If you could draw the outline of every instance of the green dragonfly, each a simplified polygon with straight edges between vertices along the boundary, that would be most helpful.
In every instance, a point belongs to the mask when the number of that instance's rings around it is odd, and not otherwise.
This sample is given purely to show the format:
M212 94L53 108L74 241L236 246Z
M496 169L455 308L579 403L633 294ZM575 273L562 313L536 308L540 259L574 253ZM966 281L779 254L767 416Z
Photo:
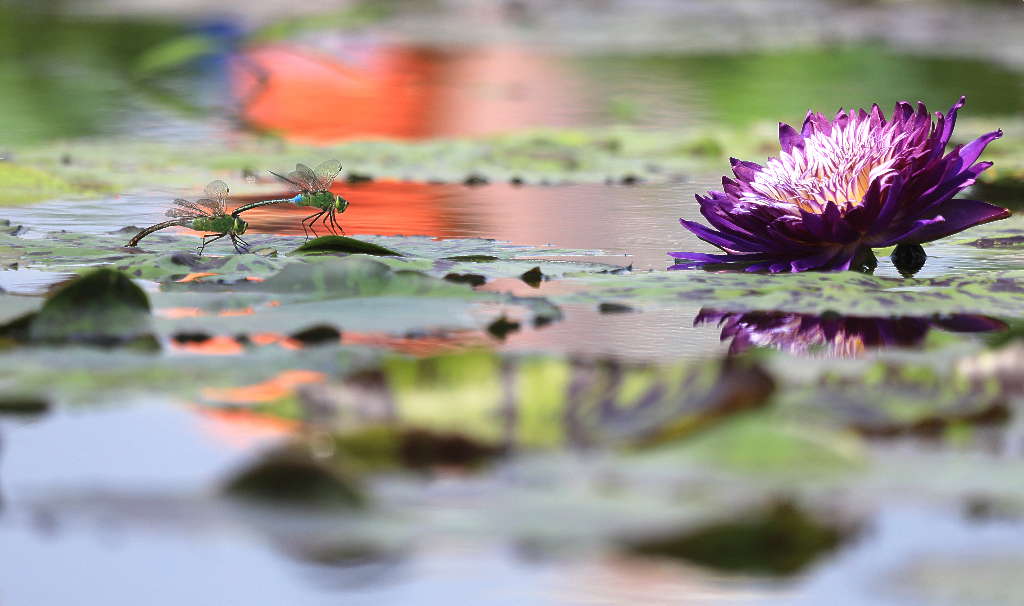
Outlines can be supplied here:
M174 219L145 228L127 243L126 247L136 247L143 238L159 230L174 226L183 226L200 232L212 232L202 237L202 243L197 247L200 255L204 252L205 246L225 236L229 237L237 252L243 252L249 245L240 237L248 228L248 223L236 216L226 214L225 199L230 189L223 181L217 180L208 184L205 189L205 197L194 202L178 198L172 202L176 206L165 213Z
M310 231L317 236L314 226L318 218L327 229L335 233L335 229L345 232L337 221L336 215L344 212L350 203L341 196L333 194L330 190L335 179L342 169L341 163L336 160L326 160L314 170L300 163L286 176L270 171L274 176L296 189L300 193L290 198L256 201L235 209L231 214L235 217L246 211L266 205L286 203L316 208L316 212L302 220L303 231L308 239Z

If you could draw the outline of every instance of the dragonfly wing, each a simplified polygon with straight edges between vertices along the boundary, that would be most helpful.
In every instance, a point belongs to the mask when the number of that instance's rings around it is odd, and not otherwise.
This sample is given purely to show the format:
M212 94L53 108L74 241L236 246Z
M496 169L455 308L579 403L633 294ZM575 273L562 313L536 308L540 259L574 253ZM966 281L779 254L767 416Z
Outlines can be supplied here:
M209 183L205 188L205 193L207 197L216 200L221 200L227 196L229 192L229 187L223 180L216 180Z
M299 190L302 190L304 187L302 183L295 181L288 176L287 177L273 171L268 171L277 178L282 181L286 183Z
M341 171L342 167L341 163L336 159L330 159L319 164L315 170L315 175L320 185L322 190L330 190L334 180Z
M173 208L166 211L166 216L174 218L189 218L187 219L195 218L199 216L198 214L192 211L187 210L183 208Z
M216 215L225 214L225 206L222 198L214 199L208 198L204 198L197 201L196 204L207 210L209 214Z
M174 199L173 204L179 208L172 208L171 211L180 211L188 213L190 215L179 215L182 216L198 216L206 214L206 211L200 206L197 203L182 199Z
M296 169L288 174L289 178L301 184L305 191L318 191L320 188L320 184L313 170L301 163L296 165Z

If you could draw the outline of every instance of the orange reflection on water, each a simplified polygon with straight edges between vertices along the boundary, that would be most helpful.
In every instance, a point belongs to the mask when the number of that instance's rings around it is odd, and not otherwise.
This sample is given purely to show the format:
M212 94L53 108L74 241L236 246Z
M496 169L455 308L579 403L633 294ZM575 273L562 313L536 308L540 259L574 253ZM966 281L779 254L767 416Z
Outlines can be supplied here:
M246 386L231 388L203 388L202 397L207 400L230 404L244 404L269 402L283 398L293 393L298 386L309 383L320 383L326 381L326 375L320 372L301 369L283 371L269 380Z
M299 341L278 333L257 333L249 336L253 344L262 346L273 345L277 345L283 348L291 350L298 350L302 348L302 344Z
M154 314L164 317L172 319L201 317L207 315L206 312L197 307L172 307L168 308L162 308L155 310Z
M445 200L465 195L467 188L461 185L432 185L424 183L382 180L371 183L354 185L337 184L332 190L352 202L348 209L337 218L345 232L383 235L411 235L454 236L458 234L456 214L446 210ZM246 213L246 219L250 224L250 232L267 232L282 235L305 235L300 221L313 213L312 208L281 204L255 209ZM259 196L236 197L239 206L247 202L284 196L285 191ZM314 229L322 236L330 232L318 222Z
M221 410L198 406L193 409L200 415L200 427L209 435L223 443L240 450L247 450L268 440L283 437L295 432L299 426L299 422L244 410Z
M220 274L209 272L194 272L188 274L182 278L175 281L181 283L192 282L200 279L206 277L219 275Z
M248 50L243 61L236 61L232 73L235 95L244 101L243 117L251 124L295 140L314 142L329 142L363 137L412 138L475 135L548 125L568 126L580 123L580 110L585 104L571 74L565 72L558 62L527 49L494 44L470 51L440 50L410 46L380 45L345 48L343 58L283 45L268 45ZM258 82L252 66L264 76Z
M216 315L223 317L245 316L249 315L253 315L255 311L253 307L249 306L249 307L238 309L228 309L222 310Z
M263 83L256 82L252 71L240 63L233 73L237 97L250 99L243 111L245 119L257 127L277 132L294 139L318 142L324 142L363 136L420 137L431 135L430 107L432 103L430 83L439 76L433 51L410 48L379 49L363 55L361 66L349 65L329 56L281 45L259 47L245 53L247 62L258 66L267 75Z

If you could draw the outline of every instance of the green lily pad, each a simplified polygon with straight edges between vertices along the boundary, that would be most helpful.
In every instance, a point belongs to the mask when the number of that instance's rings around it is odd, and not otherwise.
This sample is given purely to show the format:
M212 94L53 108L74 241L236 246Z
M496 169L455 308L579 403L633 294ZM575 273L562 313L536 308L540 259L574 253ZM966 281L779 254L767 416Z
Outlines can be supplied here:
M631 552L643 555L676 558L725 571L778 576L792 575L801 571L825 553L832 552L855 534L854 530L837 523L824 521L818 516L804 511L793 502L782 501L754 511L739 512L734 519L723 520L667 536L661 531L658 536L630 542L627 547Z
M297 507L336 508L359 508L365 506L366 498L353 478L341 473L338 467L326 465L316 459L301 445L289 445L269 453L249 467L238 472L226 483L224 490L229 496L270 504Z
M136 254L127 256L114 262L113 267L133 277L161 282L182 280L190 275L213 274L209 277L197 279L215 280L226 282L235 282L252 278L261 278L274 274L287 264L286 260L249 254L216 256L199 256L192 251L184 252L157 254Z
M51 296L30 321L27 332L28 340L35 343L80 343L102 345L151 342L152 338L151 312L148 297L129 277L115 270L101 268L73 280Z
M741 272L711 272L695 270L644 273L624 276L590 275L571 280L582 287L573 292L555 297L555 302L597 304L608 301L639 307L646 305L703 304L725 311L771 310L817 314L833 312L845 315L885 317L892 315L968 314L979 313L996 316L1017 317L1023 312L1020 303L1024 288L1024 271L981 271L939 278L915 279L886 278L852 272L785 274L770 275Z
M4 394L0 396L0 416L33 417L39 416L48 412L51 407L51 403L43 397L32 395Z
M403 256L399 253L378 245L360 240L343 236L330 235L319 237L304 243L292 252L299 254L322 254L341 253L362 254L378 256Z
M391 295L408 296L445 296L469 298L474 297L472 289L413 271L394 271L386 264L361 256L351 256L343 258L326 258L316 263L292 263L253 288L263 291L297 296L304 300L313 300Z
M203 257L196 254L192 239L165 233L152 234L142 242L144 253L123 248L128 236L124 234L51 233L42 238L26 238L0 231L0 262L53 271L81 272L90 265L108 264L134 277L161 282L174 282L190 274L216 274L199 281L229 283L269 277L285 266L299 261L318 263L330 257L328 253L295 255L288 257L260 254L245 254L209 249ZM380 261L396 269L418 270L439 278L451 273L477 273L489 278L514 277L535 266L540 266L545 275L556 277L581 273L620 270L618 266L572 260L529 260L536 256L586 255L599 252L517 246L492 240L474 239L438 240L422 237L368 236L360 240L350 239L369 251L402 250L406 256L381 256ZM302 237L255 234L247 237L252 244L251 250L290 250L302 241ZM480 252L500 260L489 263L445 259L457 252ZM336 236L325 236L327 242L337 242Z

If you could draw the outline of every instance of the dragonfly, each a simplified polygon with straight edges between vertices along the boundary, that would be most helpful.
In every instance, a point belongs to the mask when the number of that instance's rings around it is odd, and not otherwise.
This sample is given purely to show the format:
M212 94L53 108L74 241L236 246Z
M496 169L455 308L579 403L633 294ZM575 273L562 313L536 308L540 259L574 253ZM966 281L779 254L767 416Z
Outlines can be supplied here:
M341 163L336 160L326 160L314 170L302 163L297 164L294 171L289 172L287 176L270 171L273 175L300 193L290 198L256 201L237 208L230 214L236 217L246 211L266 205L286 203L316 208L317 211L303 219L302 226L307 239L310 232L317 236L314 226L318 219L325 227L333 232L336 229L344 232L337 220L337 214L343 213L350 203L341 196L331 193L330 189L342 168Z
M211 232L202 237L202 242L197 248L201 256L207 244L228 236L237 252L243 252L249 245L240 237L248 228L247 222L236 216L226 214L225 199L229 191L228 185L219 179L208 184L205 188L205 197L194 202L182 199L173 200L175 207L168 210L166 214L173 219L143 229L127 243L126 247L135 247L145 237L159 230L174 226L183 226L200 232Z

